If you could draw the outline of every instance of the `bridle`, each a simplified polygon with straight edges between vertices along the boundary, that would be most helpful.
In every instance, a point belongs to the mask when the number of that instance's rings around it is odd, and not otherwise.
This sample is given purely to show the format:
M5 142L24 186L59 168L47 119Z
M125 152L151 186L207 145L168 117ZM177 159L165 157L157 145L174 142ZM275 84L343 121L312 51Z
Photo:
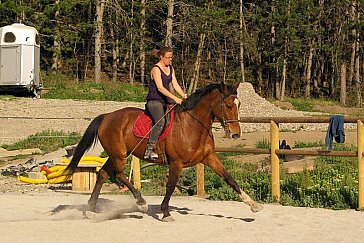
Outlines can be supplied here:
M220 124L226 133L228 131L228 127L227 124L230 123L238 121L236 120L228 120L225 118L224 101L227 98L231 96L237 96L235 95L225 95L220 91L221 96L222 96L220 100L220 104L217 104L211 109L214 110L216 106L220 105L221 109L222 118L221 119L217 118L214 114L214 118L215 117L219 120ZM198 118L194 116L191 112L187 111L186 111L189 115L199 122L206 130L210 130L209 126L207 125L202 121ZM215 128L217 128L216 126Z
M221 125L226 133L228 130L227 124L229 123L236 122L236 120L226 120L225 118L224 101L227 98L231 96L235 97L235 98L238 96L234 95L224 95L223 93L221 100L220 105L221 103L221 112L222 116L221 120L219 120Z

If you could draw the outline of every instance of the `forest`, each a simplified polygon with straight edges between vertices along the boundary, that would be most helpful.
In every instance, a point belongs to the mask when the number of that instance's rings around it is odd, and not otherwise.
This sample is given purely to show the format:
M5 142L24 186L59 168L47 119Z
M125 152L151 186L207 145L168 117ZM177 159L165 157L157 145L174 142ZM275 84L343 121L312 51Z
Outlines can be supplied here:
M351 106L362 107L364 86L361 77L364 70L364 53L362 44L364 27L363 0L276 0L266 1L222 0L130 0L126 1L118 0L0 0L0 27L14 23L21 23L34 27L39 31L41 39L41 68L43 73L52 72L63 73L80 82L85 80L98 83L108 79L114 82L125 82L135 85L148 83L150 67L158 60L152 54L153 50L165 46L172 46L174 55L173 62L178 80L189 94L210 82L251 82L259 95L283 101L287 97L316 98L330 99L339 102L343 106Z

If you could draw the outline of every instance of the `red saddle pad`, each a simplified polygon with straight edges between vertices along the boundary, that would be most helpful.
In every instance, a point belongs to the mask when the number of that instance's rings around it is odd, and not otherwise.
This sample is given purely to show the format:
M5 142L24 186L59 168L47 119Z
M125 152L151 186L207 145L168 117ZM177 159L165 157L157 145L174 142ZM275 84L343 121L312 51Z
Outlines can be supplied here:
M150 117L144 113L141 113L137 118L134 124L133 129L133 133L136 137L145 138L149 138L150 129L151 127L152 121ZM159 138L160 141L165 140L171 129L174 119L174 110L173 110L168 114L170 115L169 122L166 126Z

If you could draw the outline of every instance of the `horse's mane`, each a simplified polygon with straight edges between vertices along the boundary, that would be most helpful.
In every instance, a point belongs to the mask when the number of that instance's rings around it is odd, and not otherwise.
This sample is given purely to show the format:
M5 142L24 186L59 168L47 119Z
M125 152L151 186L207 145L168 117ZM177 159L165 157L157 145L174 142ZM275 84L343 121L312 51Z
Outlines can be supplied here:
M197 90L191 95L186 99L184 100L183 101L181 105L176 106L175 111L176 112L181 112L190 110L194 108L199 102L202 98L213 91L214 90L218 88L219 92L223 92L222 90L223 86L220 84L210 84L206 86ZM231 95L235 95L237 94L236 90L231 86L233 85L226 85L227 87L227 96Z

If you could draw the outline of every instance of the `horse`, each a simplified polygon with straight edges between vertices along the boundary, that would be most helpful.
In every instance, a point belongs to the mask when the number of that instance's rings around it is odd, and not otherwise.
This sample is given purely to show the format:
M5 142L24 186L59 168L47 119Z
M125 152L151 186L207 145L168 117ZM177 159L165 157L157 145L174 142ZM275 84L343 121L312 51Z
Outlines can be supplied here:
M219 120L227 135L234 140L241 136L241 130L238 118L237 90L239 83L232 85L222 84L210 84L196 91L179 105L175 106L174 122L169 134L164 141L158 141L157 151L159 158L150 162L169 166L169 172L164 199L161 204L161 210L163 214L162 222L174 221L169 211L169 202L183 168L194 166L200 163L208 166L230 186L234 189L244 203L250 206L252 212L262 211L263 206L255 201L241 189L224 167L215 150L214 139L212 132L212 126L215 119ZM97 180L88 203L89 212L95 212L97 200L103 184L108 178L111 173L115 173L117 179L128 188L136 200L138 207L147 207L146 202L139 191L135 189L125 175L124 171L127 158L131 154L143 160L148 139L137 137L132 132L134 122L144 110L139 108L127 107L113 112L99 115L91 122L74 151L74 155L65 171L70 174L74 173L82 156L98 140L109 157L98 173Z

